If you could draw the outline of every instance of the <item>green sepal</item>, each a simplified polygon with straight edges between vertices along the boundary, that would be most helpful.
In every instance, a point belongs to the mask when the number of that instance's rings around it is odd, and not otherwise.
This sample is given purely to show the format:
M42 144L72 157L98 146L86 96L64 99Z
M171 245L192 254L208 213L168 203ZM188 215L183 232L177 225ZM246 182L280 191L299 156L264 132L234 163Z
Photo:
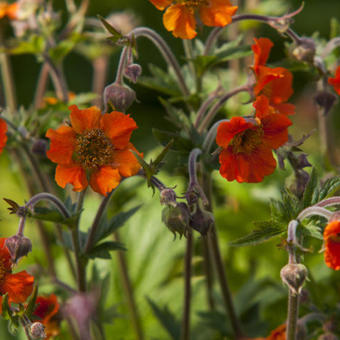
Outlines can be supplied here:
M6 293L6 294L2 296L2 317L6 320L10 320L12 315L12 314L8 301L8 293Z
M38 294L38 287L39 286L35 285L33 291L33 292L30 297L28 301L27 308L26 306L25 313L28 318L31 318L32 315L36 306L36 301Z

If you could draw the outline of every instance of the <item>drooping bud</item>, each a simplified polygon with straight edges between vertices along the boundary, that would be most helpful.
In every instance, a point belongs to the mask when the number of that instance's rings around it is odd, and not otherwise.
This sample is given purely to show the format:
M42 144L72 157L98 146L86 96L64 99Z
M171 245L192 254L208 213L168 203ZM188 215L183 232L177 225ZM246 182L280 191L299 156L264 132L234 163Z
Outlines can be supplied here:
M202 235L206 235L207 233L213 225L215 221L214 222L214 217L212 213L208 211L203 208L202 207L200 203L198 203L195 208L194 212L191 214L190 219L189 226L198 231Z
M333 94L327 91L320 91L315 95L314 99L316 104L320 106L320 107L324 109L324 115L327 115L335 103L337 97Z
M300 38L298 43L293 50L292 53L295 58L300 61L306 62L313 63L314 57L316 52L316 48L314 40L310 38L307 38L303 37L305 38Z
M142 73L142 69L140 65L138 64L132 63L127 66L125 70L125 76L129 79L134 83L136 83L138 78L141 74Z
M110 110L110 106L115 110L119 111L124 112L129 108L136 99L136 95L134 91L130 88L124 85L124 86L117 83L113 83L113 84L106 86L104 90L104 100L105 110L108 111Z
M16 235L6 239L5 244L11 256L12 261L15 263L21 258L25 256L27 256L28 253L32 251L32 243L29 238L24 237L26 236L16 234Z
M38 322L34 322L31 326L30 328L30 332L31 334L34 339L39 339L43 338L43 339L47 337L45 333L45 327L42 323Z
M308 274L307 268L302 264L288 264L282 268L280 272L281 280L282 278L283 283L287 285L291 292L296 295L299 294L306 279Z
M183 234L185 237L188 230L189 220L190 217L188 208L185 203L182 202L177 204L174 208L173 206L169 205L164 208L162 212L162 221L167 227L174 235L176 237L177 232L181 238Z
M166 188L166 189L161 190L160 195L160 203L166 205L171 205L172 207L176 207L178 203L177 204L176 198L176 194L174 190L170 188Z
M40 156L46 156L46 153L48 145L47 141L44 139L39 139L35 140L32 146L32 152Z

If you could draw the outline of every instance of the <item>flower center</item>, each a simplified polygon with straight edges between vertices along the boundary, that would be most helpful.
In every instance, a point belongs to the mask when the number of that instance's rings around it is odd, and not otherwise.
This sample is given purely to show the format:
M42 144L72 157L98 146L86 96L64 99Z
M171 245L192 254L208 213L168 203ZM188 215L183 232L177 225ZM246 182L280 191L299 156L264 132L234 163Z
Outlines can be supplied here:
M99 129L93 129L88 131L81 135L78 135L76 139L75 153L76 155L76 161L81 164L83 168L88 169L94 169L98 168L103 165L108 164L112 161L113 153L114 149L110 139L105 136L103 130Z
M7 271L5 266L2 260L0 258L0 286L1 286L5 278L5 276L8 271Z
M253 129L248 129L243 132L236 135L233 139L231 145L235 154L242 153L248 154L252 153L255 148L262 142L263 131L261 127L257 127Z
M207 0L186 0L184 3L186 7L193 8L193 9L197 9L204 5L207 6L209 5L209 1Z

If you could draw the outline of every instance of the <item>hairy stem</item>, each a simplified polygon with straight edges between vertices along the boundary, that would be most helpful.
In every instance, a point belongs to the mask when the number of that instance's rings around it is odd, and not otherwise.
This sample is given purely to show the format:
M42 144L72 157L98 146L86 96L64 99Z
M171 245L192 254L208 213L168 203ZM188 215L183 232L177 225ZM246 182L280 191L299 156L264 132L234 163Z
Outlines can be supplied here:
M37 88L36 88L34 100L34 108L37 109L42 106L44 96L46 89L48 80L49 72L49 67L47 63L44 63L41 68L38 80Z
M287 324L286 339L289 340L296 340L297 326L298 315L299 301L299 295L294 293L289 288L288 307L288 313Z

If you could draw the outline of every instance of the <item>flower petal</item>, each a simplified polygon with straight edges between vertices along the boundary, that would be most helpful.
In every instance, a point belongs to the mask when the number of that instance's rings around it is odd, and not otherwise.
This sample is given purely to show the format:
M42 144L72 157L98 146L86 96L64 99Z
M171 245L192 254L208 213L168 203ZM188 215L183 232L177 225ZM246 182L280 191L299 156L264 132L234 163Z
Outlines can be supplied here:
M99 128L99 121L101 116L101 112L98 108L94 106L86 109L79 110L77 106L73 105L68 108L71 110L70 118L72 127L77 134L81 134L87 131L92 129Z
M30 275L25 271L14 274L10 274L6 275L3 282L0 287L1 294L8 293L9 301L16 303L21 303L25 302L27 298L31 295L33 288L34 280L34 276Z
M46 138L50 138L50 149L46 153L48 158L52 161L56 163L63 164L70 164L72 161L72 157L74 150L76 137L75 133L72 128L64 125L58 128L57 130L49 129L46 134Z
M94 191L101 194L105 196L109 193L120 184L121 177L118 169L115 169L109 166L103 166L96 172L94 172L91 176L90 181L90 185Z
M334 90L340 95L340 66L338 66L336 70L336 73L334 78L328 78L328 83L333 86Z
M273 149L276 149L284 144L288 141L288 128L292 123L289 118L285 115L279 114L270 114L265 117L261 120L263 127L264 134L263 139L265 145Z
M129 142L133 130L137 128L136 122L130 116L123 113L116 111L107 114L103 114L100 122L100 126L104 131L107 137L111 139L113 146L117 149L121 149L126 148Z
M192 39L198 34L195 30L196 25L196 21L194 15L194 11L183 4L175 4L168 7L163 16L163 23L166 29L172 32L174 36L183 39Z
M149 0L157 9L162 10L163 10L171 4L173 0Z
M273 44L270 39L266 38L260 38L258 39L254 38L255 44L252 45L252 49L254 53L254 63L253 67L256 74L258 71L258 67L260 66L264 66L266 63L268 59L271 49L273 46Z
M232 117L230 121L228 122L223 122L218 126L217 131L216 141L217 145L218 145L223 148L227 148L227 147L234 137L236 135L254 126L252 123L246 121L244 118L240 117Z
M48 297L40 296L37 297L36 302L36 306L34 310L33 315L39 317L42 323L44 324L48 323L53 316L58 312L59 308L59 305L56 294L50 294Z
M340 221L336 220L329 223L326 227L323 235L325 242L325 251L324 256L326 265L331 268L335 270L340 270L340 241L339 237L340 229Z
M113 162L112 166L118 169L121 176L125 177L129 177L136 174L139 170L141 166L138 161L134 155L130 150L134 150L136 152L143 158L143 154L138 152L131 143L128 146L128 148L120 151L116 151L114 154L113 158Z
M0 153L1 153L6 144L7 140L7 136L6 134L7 130L7 126L6 122L2 119L0 119Z
M0 238L0 262L3 267L7 272L11 272L12 266L12 262L10 254L8 249L5 244L5 242L7 238Z
M68 184L72 184L73 186L73 191L81 191L85 189L87 187L88 183L86 176L85 170L79 166L73 164L69 166L62 165L58 165L56 168L55 179L58 185L63 188Z
M210 0L209 5L205 6L201 6L199 11L202 22L207 26L218 26L222 27L227 25L232 22L232 17L236 12L239 6L232 6L229 0Z

